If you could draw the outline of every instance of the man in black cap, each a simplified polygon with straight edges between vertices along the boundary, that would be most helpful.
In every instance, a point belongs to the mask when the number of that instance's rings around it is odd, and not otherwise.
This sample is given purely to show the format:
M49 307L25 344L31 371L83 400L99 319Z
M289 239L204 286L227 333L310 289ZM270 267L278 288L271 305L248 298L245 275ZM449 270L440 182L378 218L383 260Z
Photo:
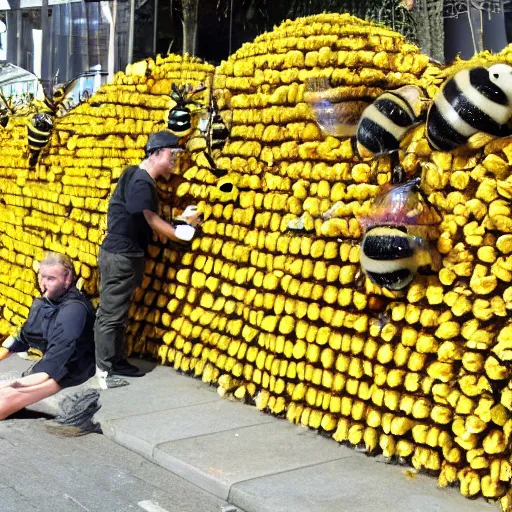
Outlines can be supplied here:
M100 301L96 316L95 333L97 376L100 388L104 389L126 385L127 381L116 376L141 376L142 372L127 361L124 335L128 319L130 302L135 289L142 283L145 252L153 232L162 237L178 242L189 242L192 238L196 227L200 222L200 215L194 210L193 215L187 217L188 225L172 226L158 215L158 198L155 181L159 178L169 179L175 167L178 155L183 150L178 146L179 138L167 131L162 131L151 135L145 148L146 158L137 166L130 166L123 173L110 200L107 217L107 234L100 248L98 262L100 273Z

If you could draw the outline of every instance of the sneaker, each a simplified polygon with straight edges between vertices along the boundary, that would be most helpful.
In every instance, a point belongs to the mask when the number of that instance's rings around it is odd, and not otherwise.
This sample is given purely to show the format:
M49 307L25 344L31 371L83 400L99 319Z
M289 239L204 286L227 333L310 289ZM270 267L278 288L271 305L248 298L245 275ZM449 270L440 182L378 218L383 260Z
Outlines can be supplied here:
M118 375L130 377L139 377L145 375L145 374L142 370L128 362L125 358L115 363L112 368L112 375Z
M104 390L109 389L126 386L130 383L124 379L121 379L112 375L109 375L107 371L102 371L97 366L96 377L99 388Z

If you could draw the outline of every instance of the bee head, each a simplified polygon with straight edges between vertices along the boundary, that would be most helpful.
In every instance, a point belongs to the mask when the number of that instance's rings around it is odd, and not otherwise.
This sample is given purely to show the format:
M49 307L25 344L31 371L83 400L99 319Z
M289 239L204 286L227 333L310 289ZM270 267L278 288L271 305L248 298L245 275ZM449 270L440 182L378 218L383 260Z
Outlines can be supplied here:
M506 95L510 103L512 103L512 67L506 64L495 64L488 69L490 81L499 87Z
M37 129L43 131L49 131L53 128L53 123L52 119L50 115L46 113L38 113L33 116L31 121L33 126Z

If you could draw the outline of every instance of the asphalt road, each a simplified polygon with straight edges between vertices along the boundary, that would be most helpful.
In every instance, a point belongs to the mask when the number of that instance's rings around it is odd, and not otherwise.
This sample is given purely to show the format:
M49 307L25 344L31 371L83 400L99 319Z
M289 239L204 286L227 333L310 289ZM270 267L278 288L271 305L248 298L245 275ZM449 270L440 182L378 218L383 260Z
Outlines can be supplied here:
M0 512L129 512L217 512L233 510L227 503L161 468L142 457L114 443L102 435L92 434L80 437L68 438L49 433L45 429L46 420L42 418L30 418L25 414L13 419L0 421Z

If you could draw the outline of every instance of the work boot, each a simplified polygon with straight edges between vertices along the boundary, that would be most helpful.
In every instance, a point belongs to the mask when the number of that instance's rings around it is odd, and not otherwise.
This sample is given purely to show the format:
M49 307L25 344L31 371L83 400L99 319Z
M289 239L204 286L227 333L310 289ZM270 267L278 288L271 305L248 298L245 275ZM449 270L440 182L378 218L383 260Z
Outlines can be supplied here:
M113 365L112 370L112 375L119 375L129 377L140 377L146 374L142 370L128 362L125 358L122 360L118 361Z

